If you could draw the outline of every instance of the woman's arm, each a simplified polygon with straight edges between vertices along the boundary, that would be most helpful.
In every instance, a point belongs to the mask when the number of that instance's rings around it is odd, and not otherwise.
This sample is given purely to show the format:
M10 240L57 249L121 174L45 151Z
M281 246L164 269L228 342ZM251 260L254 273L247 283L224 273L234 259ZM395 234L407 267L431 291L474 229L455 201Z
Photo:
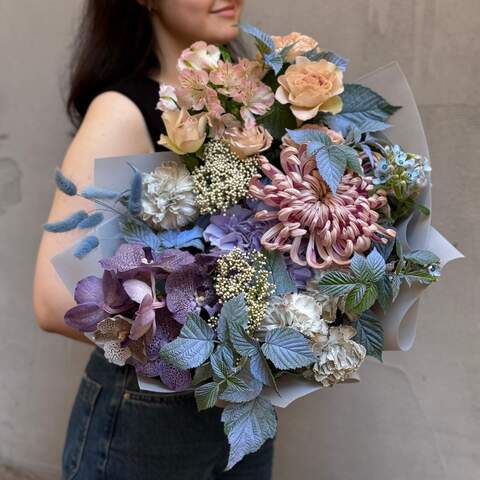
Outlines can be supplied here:
M83 121L67 151L61 167L63 173L74 181L80 190L93 182L93 170L95 158L136 154L151 153L153 148L143 116L137 106L125 96L117 92L109 91L99 95L92 101ZM85 234L85 232L73 231L60 234L44 232L41 241L38 253L33 288L33 303L36 320L39 326L44 330L88 342L83 335L67 326L63 320L65 312L76 303L56 272L49 259L61 252ZM83 198L68 196L56 190L47 222L57 221L80 209L92 210L93 203Z

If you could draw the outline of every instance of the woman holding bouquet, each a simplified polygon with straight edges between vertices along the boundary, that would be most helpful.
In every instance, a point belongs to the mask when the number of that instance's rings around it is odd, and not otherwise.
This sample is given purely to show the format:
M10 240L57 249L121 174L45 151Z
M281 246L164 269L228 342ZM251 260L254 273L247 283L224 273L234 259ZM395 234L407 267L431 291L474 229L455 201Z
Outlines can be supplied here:
M165 149L157 143L164 130L160 113L156 108L159 92L159 82L175 86L177 82L176 62L183 50L198 41L217 44L229 44L238 34L238 24L243 0L87 0L73 59L68 111L78 129L69 147L62 165L62 171L82 187L91 183L95 158L149 153ZM160 394L139 392L134 370L132 366L119 367L107 362L97 348L92 354L81 382L71 415L63 456L63 478L80 480L111 479L117 480L150 479L180 480L235 479L266 480L270 478L273 452L272 441L268 441L258 452L249 455L231 470L224 472L228 456L228 445L220 419L221 409L216 407L198 414L193 394ZM42 329L87 342L84 336L64 323L64 312L73 305L72 299L50 262L50 258L65 249L74 239L45 233L39 250L34 288L34 302L37 321ZM83 207L85 199L55 195L49 219L63 217Z

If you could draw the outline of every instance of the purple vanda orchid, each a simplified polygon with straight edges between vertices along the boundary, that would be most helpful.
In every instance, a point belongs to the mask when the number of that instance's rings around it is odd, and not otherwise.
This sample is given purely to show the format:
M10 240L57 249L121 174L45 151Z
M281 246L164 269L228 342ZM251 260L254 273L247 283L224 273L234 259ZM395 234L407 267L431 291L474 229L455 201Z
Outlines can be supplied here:
M138 309L135 314L135 318L130 331L129 338L136 341L145 335L147 343L151 341L156 332L155 310L165 307L165 301L157 299L156 294L156 282L154 273L150 271L150 285L143 281L138 279L131 279L123 281L123 287L130 299L139 305Z
M134 304L125 291L115 274L109 271L105 271L103 275L102 279L94 276L88 276L77 283L74 294L74 298L77 304L66 312L64 319L66 324L74 328L83 332L94 332L99 322L110 316L125 312L132 308Z

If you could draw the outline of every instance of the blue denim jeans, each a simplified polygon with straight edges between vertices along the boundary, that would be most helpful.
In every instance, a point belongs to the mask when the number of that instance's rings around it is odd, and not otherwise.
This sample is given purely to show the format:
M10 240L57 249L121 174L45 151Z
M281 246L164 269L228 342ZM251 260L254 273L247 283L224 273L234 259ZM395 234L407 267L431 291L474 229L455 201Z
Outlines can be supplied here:
M262 480L270 480L273 454L273 440L268 440L259 451L246 457L230 471L224 472L228 454L228 446L220 419L221 409L217 407L198 413L193 394L162 394L139 391L134 371L130 366L118 367L106 361L98 347L92 354L81 382L71 414L63 454L63 480Z

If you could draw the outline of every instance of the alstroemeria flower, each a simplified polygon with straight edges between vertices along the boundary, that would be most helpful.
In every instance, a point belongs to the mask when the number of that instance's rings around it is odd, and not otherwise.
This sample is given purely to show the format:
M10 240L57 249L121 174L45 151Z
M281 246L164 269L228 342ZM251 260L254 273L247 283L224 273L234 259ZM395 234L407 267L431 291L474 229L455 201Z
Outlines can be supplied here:
M253 115L265 115L273 104L275 99L274 95L270 87L260 81L248 80L243 80L239 87L232 95L233 99L242 105L240 112L243 120L245 121L247 128L256 124Z
M210 72L209 80L215 85L219 86L218 91L222 94L228 96L240 86L243 76L247 76L245 72L240 65L224 62L220 60L217 68Z
M176 93L175 87L170 85L161 83L159 89L159 100L155 108L162 111L173 110L178 110L178 101Z
M177 63L177 68L180 72L185 69L202 70L209 71L216 68L220 59L221 53L218 47L214 45L209 45L203 41L197 41L188 48L183 51Z
M180 72L179 79L180 86L176 91L179 102L183 107L190 108L200 112L206 105L207 89L211 89L208 85L209 76L207 72L200 70L201 71L187 69Z
M115 274L109 271L105 271L102 279L94 276L88 276L77 283L74 294L74 298L77 304L66 312L64 319L66 324L78 330L85 332L90 332L95 331L99 322L112 315L124 312L132 308L133 303L129 298Z

